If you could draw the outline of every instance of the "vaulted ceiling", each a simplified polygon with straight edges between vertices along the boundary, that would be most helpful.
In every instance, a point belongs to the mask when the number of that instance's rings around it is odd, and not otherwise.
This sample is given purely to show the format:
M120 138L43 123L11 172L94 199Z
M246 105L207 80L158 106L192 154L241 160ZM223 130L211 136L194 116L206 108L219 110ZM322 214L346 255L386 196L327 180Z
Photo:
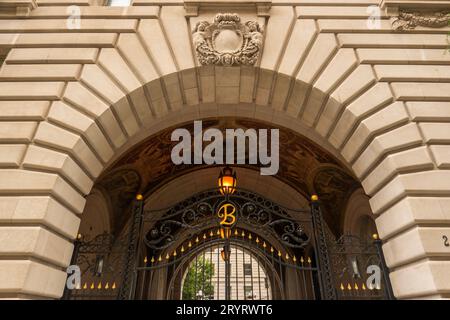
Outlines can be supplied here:
M341 215L344 210L349 196L360 185L348 170L319 146L307 139L290 130L283 128L279 128L280 146L280 166L276 177L291 186L306 198L313 194L318 194L322 202L325 213L325 218L332 231L339 234L341 226ZM113 164L97 181L96 187L104 190L109 196L114 212L113 225L120 230L127 218L127 210L131 201L137 193L148 195L167 182L188 172L205 169L206 165L174 165L171 159L171 150L178 142L171 142L171 135L174 128L168 128L148 138L137 145L129 152ZM270 129L275 127L269 124L253 120L229 118L203 120L203 130L210 128L216 128L220 130L239 128ZM192 133L194 128L192 122L176 128L185 128ZM259 165L239 165L255 170L259 170ZM211 177L214 181L217 176Z

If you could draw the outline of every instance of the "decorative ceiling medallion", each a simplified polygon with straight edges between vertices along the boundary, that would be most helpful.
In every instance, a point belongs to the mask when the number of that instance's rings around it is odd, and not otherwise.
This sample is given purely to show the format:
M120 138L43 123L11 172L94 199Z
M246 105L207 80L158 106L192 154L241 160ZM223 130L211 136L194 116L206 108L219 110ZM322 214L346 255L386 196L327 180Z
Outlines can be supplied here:
M243 24L238 14L233 13L220 13L216 15L212 24L206 21L201 21L197 23L193 31L193 39L194 45L199 62L203 65L221 65L225 66L242 65L255 65L262 47L263 36L262 35L262 29L257 21L248 21Z
M417 26L435 28L445 27L450 25L450 12L446 11L433 13L400 11L398 16L392 18L392 28L395 30L410 30L416 28Z

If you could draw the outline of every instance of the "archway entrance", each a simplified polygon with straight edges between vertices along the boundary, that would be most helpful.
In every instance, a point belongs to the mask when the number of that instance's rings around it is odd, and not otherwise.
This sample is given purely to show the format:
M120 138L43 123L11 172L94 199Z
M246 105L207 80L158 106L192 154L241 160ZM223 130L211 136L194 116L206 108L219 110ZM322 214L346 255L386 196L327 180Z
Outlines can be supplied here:
M313 197L309 208L287 208L251 191L239 189L225 197L217 188L204 191L186 199L169 208L154 210L144 209L142 196L136 199L128 231L123 238L116 240L105 234L90 241L78 241L73 263L83 266L84 282L77 289L66 293L67 299L231 299L261 300L274 299L386 299L392 297L390 286L380 247L374 243L364 242L355 237L344 237L335 241L324 223L318 199ZM236 222L231 228L224 228L217 220L224 205L234 206ZM369 269L379 276L373 277Z
M98 180L84 216L72 263L82 268L82 280L77 290L67 291L65 297L75 299L107 298L122 299L321 299L382 299L392 297L387 273L378 239L371 238L377 233L373 225L369 226L373 219L366 196L357 180L340 161L314 142L288 128L279 127L280 168L275 176L260 176L261 163L233 165L229 170L237 172L239 183L237 187L232 183L231 193L217 187L217 177L221 167L217 165L175 165L170 155L175 143L170 139L174 129L182 129L193 137L196 125L191 122L167 128L135 145L114 162ZM228 128L247 129L272 129L274 124L247 118L225 117L204 119L203 127L225 132ZM222 225L222 218L230 215L229 208L234 212L231 225ZM257 266L254 270L247 263Z

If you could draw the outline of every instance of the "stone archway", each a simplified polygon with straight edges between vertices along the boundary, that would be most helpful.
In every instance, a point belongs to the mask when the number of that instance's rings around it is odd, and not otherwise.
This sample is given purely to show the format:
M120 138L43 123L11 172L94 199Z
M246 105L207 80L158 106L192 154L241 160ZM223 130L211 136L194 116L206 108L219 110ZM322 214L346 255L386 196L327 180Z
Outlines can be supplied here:
M58 39L42 37L33 31L32 19L11 19L17 33L3 39L11 49L0 72L0 113L1 151L0 190L1 245L0 253L9 258L0 260L0 297L61 297L65 279L64 268L68 265L86 196L103 169L143 138L177 123L181 119L240 115L287 127L317 143L340 160L354 172L369 196L389 267L395 295L399 298L426 297L447 297L450 291L449 279L443 270L447 270L449 250L442 242L442 235L448 234L450 182L447 111L450 88L444 67L434 70L434 64L448 64L448 56L440 57L436 51L446 47L445 31L434 34L393 33L385 24L389 15L382 13L381 31L372 31L368 36L357 17L366 16L357 5L345 12L356 20L346 23L338 13L320 13L298 7L273 5L268 17L248 16L261 20L265 27L264 49L256 67L200 66L194 56L189 32L198 17L186 19L183 6L148 7L137 17L127 12L113 25L105 25L96 17L105 16L116 20L117 13L102 7L93 19L90 7L81 14L93 24L81 33L60 33ZM58 21L58 15L37 7L31 15L51 17L50 21ZM50 22L45 32L61 32L59 24ZM212 12L199 17L210 18ZM361 34L347 32L360 29Z
M305 138L294 131L278 125L275 121L270 123L236 116L234 117L218 117L202 119L203 130L214 128L224 132L229 129L250 129L277 128L279 132L280 165L274 177L260 175L258 165L233 165L239 176L239 187L254 191L288 207L302 207L306 205L313 194L320 194L325 214L325 219L336 236L342 233L342 216L347 200L353 190L361 186L348 168L315 143ZM112 204L119 232L130 216L124 213L136 194L142 194L149 205L159 207L165 202L168 206L181 195L188 197L196 191L200 191L208 187L212 188L216 186L216 180L220 165L175 165L171 159L171 151L177 142L171 141L171 134L174 129L183 128L192 133L194 123L186 121L181 114L177 119L178 123L147 137L124 152L122 156L111 164L96 181L96 188L104 189Z

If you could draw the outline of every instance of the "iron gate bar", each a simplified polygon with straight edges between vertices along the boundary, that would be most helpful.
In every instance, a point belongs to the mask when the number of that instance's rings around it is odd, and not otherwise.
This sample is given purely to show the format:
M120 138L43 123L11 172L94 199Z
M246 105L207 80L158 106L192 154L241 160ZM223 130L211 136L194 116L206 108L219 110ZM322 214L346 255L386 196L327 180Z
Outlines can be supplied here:
M231 295L230 288L230 277L231 273L230 266L230 259L231 251L229 239L225 239L225 244L223 249L225 252L224 251L225 261L225 298L226 300L230 300Z
M385 290L387 297L387 299L392 300L396 299L395 298L390 281L389 273L388 268L386 264L384 256L382 252L382 242L377 236L377 239L375 239L374 243L376 247L378 256L379 256L381 267L383 273L383 277L385 285Z
M137 265L139 243L140 233L142 223L143 211L143 199L142 195L137 195L133 205L132 214L132 223L130 227L128 239L128 244L126 253L124 273L122 282L118 298L120 300L127 300L133 298L135 293L136 279L136 275L135 268Z
M244 300L247 300L247 297L245 293L246 282L246 278L244 275L243 280L243 284L244 288L243 292ZM245 262L245 253L243 249L242 251L242 259L244 265Z
M319 280L321 286L321 290L322 298L326 300L336 300L337 298L336 292L334 287L332 273L331 274L330 258L328 254L328 251L323 223L323 219L322 214L317 196L311 196L311 209L313 225L313 231L316 235L314 238L316 242L316 258L322 275Z
M236 249L235 252L235 260L236 262L235 267L236 275L238 274L238 262L237 264L238 258L238 253ZM239 300L238 281L238 277L236 276L236 295L238 298ZM245 292L244 295L245 297ZM245 280L245 277L244 278Z

